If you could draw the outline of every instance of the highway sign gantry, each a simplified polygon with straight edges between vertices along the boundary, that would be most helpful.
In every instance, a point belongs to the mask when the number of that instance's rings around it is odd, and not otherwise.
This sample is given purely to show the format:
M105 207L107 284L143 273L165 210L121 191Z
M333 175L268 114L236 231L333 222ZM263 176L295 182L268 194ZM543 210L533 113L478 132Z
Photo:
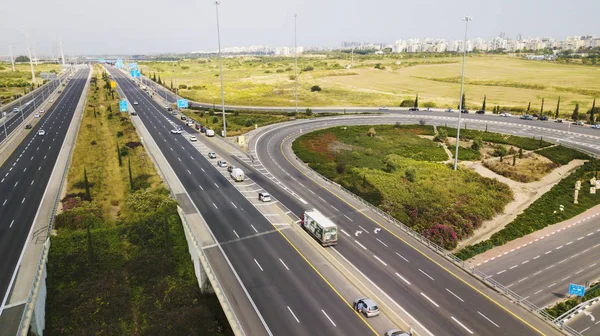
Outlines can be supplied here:
M128 105L126 100L120 100L120 112L128 112Z
M177 102L177 107L180 108L188 108L188 100L186 99L178 99Z

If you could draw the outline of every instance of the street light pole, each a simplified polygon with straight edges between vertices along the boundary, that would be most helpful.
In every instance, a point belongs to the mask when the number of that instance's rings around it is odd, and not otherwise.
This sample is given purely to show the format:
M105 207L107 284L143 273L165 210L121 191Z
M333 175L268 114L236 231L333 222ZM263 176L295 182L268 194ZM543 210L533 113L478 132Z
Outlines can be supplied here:
M294 14L294 49L295 65L294 70L295 68L295 112L298 113L298 81L297 60L297 14Z
M220 71L221 99L222 97L222 107L223 129L223 137L226 137L226 123L224 103L224 89L223 84L222 61L221 48L220 39L219 16L218 7L221 3L219 1L215 1L216 15L217 30L218 42L218 52Z
M459 102L459 111L457 129L456 144L454 166L453 170L457 170L458 158L458 154L461 124L461 118L463 106L464 82L464 75L466 58L467 46L467 34L468 22L473 20L470 16L466 16L461 20L465 21L465 33L463 45L463 60L462 65L461 84Z

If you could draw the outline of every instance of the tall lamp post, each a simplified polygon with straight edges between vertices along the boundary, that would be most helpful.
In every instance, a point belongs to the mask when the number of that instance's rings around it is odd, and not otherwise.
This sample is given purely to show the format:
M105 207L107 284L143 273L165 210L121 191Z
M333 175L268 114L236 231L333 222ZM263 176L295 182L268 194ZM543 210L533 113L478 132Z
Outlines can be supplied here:
M461 82L459 102L459 111L457 128L456 147L455 151L454 170L457 170L458 158L458 154L461 124L461 118L463 107L464 82L464 75L466 58L467 48L467 36L468 22L473 20L470 16L466 16L461 20L465 21L465 33L463 45L463 58L462 67Z
M218 52L220 71L221 99L222 97L222 107L223 129L223 137L226 137L226 123L224 103L224 89L223 84L222 61L220 39L219 16L218 7L220 4L220 2L215 0L214 5L215 3L216 13L217 32L218 40Z
M297 19L297 14L294 14L294 47L295 67L294 65L295 73L295 112L298 113L298 81L297 60L297 23L296 25Z

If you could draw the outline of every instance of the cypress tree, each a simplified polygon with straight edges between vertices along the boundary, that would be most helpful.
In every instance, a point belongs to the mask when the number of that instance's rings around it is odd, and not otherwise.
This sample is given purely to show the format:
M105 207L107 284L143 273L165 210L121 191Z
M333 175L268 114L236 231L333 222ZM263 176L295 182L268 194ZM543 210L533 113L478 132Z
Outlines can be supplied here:
M462 98L462 109L467 109L466 104L466 97L465 93L463 93Z
M576 105L572 115L572 119L573 121L577 121L579 117L579 103L576 103Z
M117 141L117 150L119 165L121 168L122 164L122 160L119 146L118 139Z
M418 108L418 94L417 94L414 102L414 106L412 107L417 108Z
M544 102L544 98L542 98L540 111L540 115L543 114Z
M134 183L132 175L131 165L130 161L130 157L128 155L128 168L130 184L131 189L134 190Z
M560 97L559 95L558 99L555 115L555 119L558 119L559 115L560 103Z
M486 95L484 95L484 98L482 106L482 110L485 111L486 109Z
M86 169L84 166L84 184L86 199L89 201L91 201L91 195L89 185L89 183L87 175Z
M527 112L526 110L527 114L530 112L531 105L531 102L528 103Z
M593 126L595 124L595 120L596 106L595 108L596 99L594 98L592 107L590 111L590 122Z
M523 157L523 149L521 148L519 148L519 159L522 159Z
M171 81L170 86L171 90L173 90L173 80L171 77Z
M517 156L515 155L513 155L513 161L512 165L515 166L516 164L516 160Z

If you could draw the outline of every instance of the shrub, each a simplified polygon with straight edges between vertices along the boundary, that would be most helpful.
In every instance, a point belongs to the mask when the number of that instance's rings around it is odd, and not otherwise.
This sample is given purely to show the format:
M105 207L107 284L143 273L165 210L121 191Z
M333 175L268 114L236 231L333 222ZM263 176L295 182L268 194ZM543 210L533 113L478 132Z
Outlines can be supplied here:
M303 68L302 67L302 71L313 71L314 69L314 67L312 66L307 66Z
M313 114L313 112L311 108L306 108L305 113L306 116L312 116Z
M212 119L212 123L214 124L218 123L219 120L218 117L214 116Z
M438 141L439 142L444 141L447 139L448 133L447 135L447 130L442 128L443 129L438 129L438 134L435 136L434 141Z
M116 134L117 137L123 137L124 134L123 131L118 131Z
M313 85L311 88L311 92L318 92L322 91L322 88L321 87L317 85Z
M189 87L185 84L179 84L179 89L186 89Z
M429 102L425 102L420 106L422 106L426 108L433 108L437 107L436 103L435 102L427 101Z
M276 73L282 73L285 71L282 69L278 69L277 68Z
M415 167L411 166L405 170L405 178L410 182L415 182L416 180L416 175L417 173Z
M90 143L92 146L97 144L96 140L92 140Z
M374 67L375 69L384 70L387 68L380 63L377 63Z
M481 137L476 137L473 141L472 146L471 144L471 149L476 150L474 151L479 151L483 146L483 141Z
M413 107L414 103L414 100L409 99L405 99L404 101L403 99L399 106L402 107Z

